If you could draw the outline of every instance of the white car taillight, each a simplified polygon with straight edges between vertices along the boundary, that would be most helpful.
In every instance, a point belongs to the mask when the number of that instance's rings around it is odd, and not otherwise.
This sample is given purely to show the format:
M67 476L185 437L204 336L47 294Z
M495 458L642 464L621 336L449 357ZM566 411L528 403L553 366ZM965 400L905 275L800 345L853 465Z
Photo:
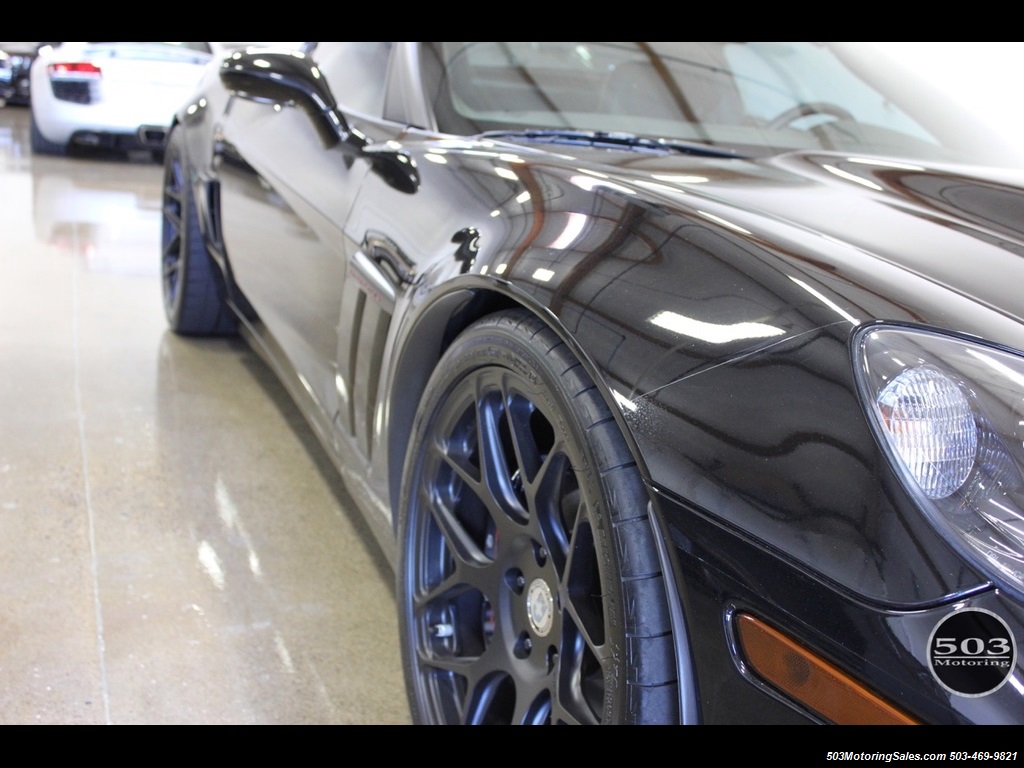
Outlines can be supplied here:
M57 62L49 65L48 70L51 79L61 79L66 78L83 79L102 78L102 72L101 68L89 62Z

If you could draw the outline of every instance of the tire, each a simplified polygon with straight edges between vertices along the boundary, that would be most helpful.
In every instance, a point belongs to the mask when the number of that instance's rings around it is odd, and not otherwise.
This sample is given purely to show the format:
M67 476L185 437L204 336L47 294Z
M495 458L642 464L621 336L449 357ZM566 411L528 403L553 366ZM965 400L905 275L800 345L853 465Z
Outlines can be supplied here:
M644 483L609 408L578 360L546 325L528 312L512 311L491 316L470 327L448 349L428 383L414 425L399 508L397 590L403 663L413 720L418 724L647 724L679 722L678 684L668 605Z
M30 111L30 143L33 154L62 157L68 155L68 145L62 144L48 140L40 131L34 117L34 113Z
M191 175L181 128L175 128L170 135L164 157L163 203L161 248L162 258L162 290L166 317L171 329L178 334L203 336L235 334L238 320L227 303L224 280L209 254L201 228L190 179Z

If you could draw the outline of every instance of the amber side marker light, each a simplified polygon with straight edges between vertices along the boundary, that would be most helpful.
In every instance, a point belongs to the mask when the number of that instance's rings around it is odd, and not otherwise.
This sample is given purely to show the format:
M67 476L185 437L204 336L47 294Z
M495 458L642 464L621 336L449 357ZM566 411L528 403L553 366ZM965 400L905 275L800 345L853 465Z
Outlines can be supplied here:
M735 619L741 649L752 671L781 691L830 722L841 725L917 725L921 722L899 710L868 690L853 678L761 621L747 614L738 614Z

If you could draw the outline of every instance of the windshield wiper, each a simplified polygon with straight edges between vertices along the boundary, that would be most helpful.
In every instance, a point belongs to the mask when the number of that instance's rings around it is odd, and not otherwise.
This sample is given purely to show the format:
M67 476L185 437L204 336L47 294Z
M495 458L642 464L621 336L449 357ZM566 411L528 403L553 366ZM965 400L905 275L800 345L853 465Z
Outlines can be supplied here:
M722 158L741 158L745 156L735 150L715 147L704 144L670 139L645 137L627 133L557 129L547 130L532 129L528 130L503 130L484 132L480 138L520 138L528 141L554 143L584 145L598 147L638 149L643 151L674 152L699 156Z

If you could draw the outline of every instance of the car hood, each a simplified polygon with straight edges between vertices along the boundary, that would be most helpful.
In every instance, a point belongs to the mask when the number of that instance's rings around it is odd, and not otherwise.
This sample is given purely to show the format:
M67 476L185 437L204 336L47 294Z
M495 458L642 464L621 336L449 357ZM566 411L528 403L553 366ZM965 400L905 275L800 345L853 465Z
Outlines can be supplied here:
M648 192L655 191L650 178L663 185L656 190L680 202L680 195L714 204L724 223L759 236L812 248L822 267L860 287L892 291L898 301L903 284L918 291L924 282L940 288L946 302L952 294L963 298L964 313L919 308L914 319L976 334L1024 350L1018 326L1024 318L1024 307L1019 288L1024 278L1024 172L974 167L932 165L825 153L792 153L754 162L716 161L695 166L692 162L664 160L630 165L631 174L623 174L621 182L638 184ZM910 305L900 302L904 311L892 310L899 320ZM993 313L966 311L968 304ZM872 305L880 317L886 313L881 306ZM862 312L859 320L875 319Z
M1024 309L1015 277L1024 277L1024 175L982 169L934 168L866 159L804 155L779 159L778 166L806 180L803 187L812 193L771 202L776 214L852 245L864 253L935 283L1019 321ZM1019 337L1005 340L1020 347Z

